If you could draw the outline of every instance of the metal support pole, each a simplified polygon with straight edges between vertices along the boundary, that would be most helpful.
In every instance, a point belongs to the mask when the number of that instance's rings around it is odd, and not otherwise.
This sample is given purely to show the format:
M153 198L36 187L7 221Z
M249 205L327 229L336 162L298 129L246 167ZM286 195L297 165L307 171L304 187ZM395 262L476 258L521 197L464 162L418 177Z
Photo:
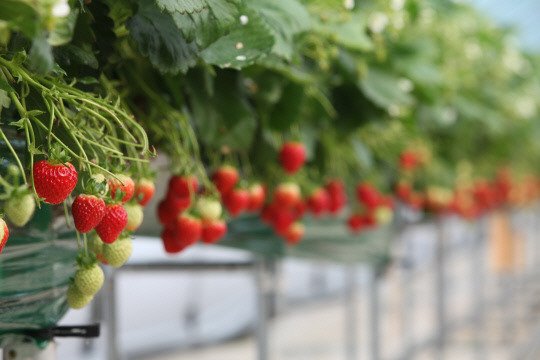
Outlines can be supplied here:
M446 337L446 307L445 258L446 231L443 218L439 218L437 221L437 235L435 251L435 267L436 305L437 332L436 347L438 359L444 359L444 352Z
M116 307L116 286L115 271L113 270L107 273L105 282L104 283L105 291L103 291L105 303L103 307L105 314L104 319L106 319L107 353L107 360L121 360L121 356L119 351L118 340L117 316Z
M345 298L345 358L348 360L354 360L358 359L357 337L358 333L357 324L357 274L356 275L357 268L353 265L348 265L345 270L346 279Z
M8 345L3 348L3 359L6 360L56 360L56 344L52 341L48 344L46 348L42 349L38 348L30 339L26 342L19 342Z
M370 304L370 321L369 326L370 340L370 360L379 360L380 358L379 328L380 310L379 306L378 285L376 269L372 267L369 270L369 280L368 280Z
M472 253L472 276L474 323L475 331L475 356L478 360L482 360L486 359L485 335L484 328L484 312L485 306L484 283L485 268L484 255L486 231L486 218L484 217L474 224L474 229L472 241L473 242Z
M413 329L415 321L414 320L414 305L415 301L414 296L414 290L413 286L414 282L414 260L411 254L414 254L413 243L409 237L402 236L402 252L401 275L401 291L402 295L401 310L402 331L403 345L403 359L409 359L412 355L414 344L414 333Z
M257 315L255 332L257 351L257 360L269 360L268 341L268 300L267 298L269 285L269 281L267 271L267 260L261 258L256 265L255 278L257 297Z

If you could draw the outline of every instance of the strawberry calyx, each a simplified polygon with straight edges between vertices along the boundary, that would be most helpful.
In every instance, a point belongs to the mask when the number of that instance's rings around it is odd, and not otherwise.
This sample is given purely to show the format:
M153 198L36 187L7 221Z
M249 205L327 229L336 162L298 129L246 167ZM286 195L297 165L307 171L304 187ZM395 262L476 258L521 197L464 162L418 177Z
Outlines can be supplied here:
M76 260L76 264L77 264L79 268L86 268L88 269L93 267L98 263L96 254L95 253L90 251L88 254L80 253L77 255Z
M58 143L54 143L49 150L48 157L48 162L53 165L61 165L65 164L71 160L71 157L67 154L66 153L63 147Z

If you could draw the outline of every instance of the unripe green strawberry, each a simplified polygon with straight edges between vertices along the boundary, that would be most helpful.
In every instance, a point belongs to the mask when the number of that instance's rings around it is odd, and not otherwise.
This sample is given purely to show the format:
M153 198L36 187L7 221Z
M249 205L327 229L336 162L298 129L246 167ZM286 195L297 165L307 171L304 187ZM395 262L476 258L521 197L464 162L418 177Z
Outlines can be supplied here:
M15 226L21 227L27 224L33 215L36 207L35 201L33 195L29 193L21 196L15 196L9 199L6 204L5 211L8 218Z
M92 265L94 266L89 267L81 266L76 272L74 278L74 282L77 287L82 294L92 296L96 294L99 290L103 284L104 280L104 274L101 268L96 264Z
M124 205L127 215L127 224L124 230L130 231L134 231L139 228L143 221L144 217L143 210L143 206L137 203L128 203Z
M109 190L109 186L104 175L99 173L97 174L93 174L91 178L96 182L102 184L103 184L103 186L101 190L97 193L101 196L104 196Z
M132 242L130 238L126 236L127 237L118 238L114 243L110 244L103 244L103 252L105 259L109 265L115 267L119 267L126 263L131 255L132 251Z
M88 244L88 250L92 252L96 255L97 260L100 261L103 259L103 247L104 243L99 237L97 233L93 232L91 236L89 236L87 246Z
M212 220L218 220L221 216L222 212L222 208L221 204L218 200L214 199L206 198L199 198L196 207L200 214L203 219Z
M80 309L84 307L89 304L93 297L92 295L86 295L82 293L74 283L70 283L68 287L67 294L67 302L70 307L74 309Z

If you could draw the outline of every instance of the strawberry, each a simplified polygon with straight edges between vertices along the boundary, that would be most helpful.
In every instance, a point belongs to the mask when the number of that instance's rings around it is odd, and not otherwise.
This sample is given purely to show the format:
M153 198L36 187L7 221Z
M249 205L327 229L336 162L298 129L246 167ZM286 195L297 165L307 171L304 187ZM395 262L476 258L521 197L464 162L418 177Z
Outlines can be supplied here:
M244 189L234 189L227 194L224 198L224 204L226 208L230 215L234 217L239 215L246 210L249 204L250 196L248 190Z
M107 193L109 190L109 186L107 181L104 175L99 173L95 174L94 173L91 177L92 181L96 184L100 184L100 186L96 188L94 185L94 190L98 190L97 195L104 197Z
M383 225L391 222L393 218L393 211L391 207L385 206L379 206L375 209L374 213L374 217L376 221L377 224L379 224Z
M282 147L279 153L279 159L282 166L288 174L292 174L298 171L304 164L306 160L306 151L305 147L302 143L296 142L286 142Z
M92 296L96 294L102 286L104 281L104 274L102 270L96 263L90 266L81 266L76 272L74 276L74 283L82 294Z
M67 302L71 309L80 309L86 306L92 301L93 297L92 295L86 295L82 293L74 283L70 283L67 290Z
M273 201L279 206L283 208L291 208L295 206L301 199L301 191L299 186L296 183L288 182L285 183L281 183L276 189L275 188Z
M212 180L222 197L223 197L231 191L237 183L239 179L239 175L237 169L231 166L226 165L222 166L215 171L212 176Z
M119 267L125 264L128 260L131 255L133 247L132 242L129 236L124 236L117 239L117 240L110 244L106 243L103 246L103 254L105 259L108 264L114 267Z
M273 228L275 232L279 235L284 235L292 224L296 221L296 216L292 210L288 209L281 209L276 212L273 221Z
M395 192L398 198L402 199L401 200L405 201L410 198L411 195L413 190L412 187L411 183L405 180L402 180L397 183Z
M123 206L126 211L127 215L127 222L125 230L130 231L134 231L139 228L143 221L144 217L143 210L143 206L137 203L128 203Z
M307 206L310 211L313 215L317 217L321 215L329 208L330 202L330 197L327 191L322 188L318 188L311 193L307 200Z
M349 228L351 232L356 233L360 232L363 229L366 224L364 223L364 219L362 215L358 213L354 213L348 218L347 223Z
M411 150L405 150L400 156L400 168L405 171L413 171L417 168L420 163L420 159L418 154L415 151Z
M328 193L330 201L328 206L328 210L334 215L338 214L343 208L347 202L347 195L345 190L345 186L342 181L338 180L332 180L325 185L325 188Z
M159 203L157 210L158 215L158 219L161 224L167 224L174 221L180 212L185 210L191 206L191 198L189 197L178 198L174 197L168 197Z
M209 244L214 243L221 239L225 235L227 231L227 225L225 221L221 220L211 220L203 219L202 226L202 242Z
M222 207L220 202L214 199L203 197L198 199L196 207L200 214L203 219L214 220L219 219L222 213Z
M127 224L127 214L125 209L120 205L107 205L105 214L103 218L99 224L95 227L96 231L103 242L109 244L113 243L118 238L119 234L123 231Z
M106 207L104 200L93 195L80 194L75 199L72 205L72 212L75 228L81 233L86 233L95 228L101 221L105 215Z
M298 222L295 222L289 227L284 235L285 241L290 245L294 245L298 243L304 236L305 232L305 228L303 224Z
M304 199L300 199L295 205L293 209L295 214L297 218L303 217L305 213L308 209L308 205L306 201Z
M261 184L258 183L251 185L249 189L248 188L249 194L249 202L247 208L248 211L253 213L260 211L264 204L266 197L266 193L264 188Z
M371 184L367 182L363 182L358 184L356 188L356 192L357 200L362 203L368 208L372 208L376 207L379 203L379 194L376 188Z
M181 242L177 233L176 223L174 222L167 225L162 232L161 237L166 252L171 254L180 252L189 245Z
M265 223L269 225L273 224L275 216L276 216L278 210L278 206L274 203L272 203L267 205L262 209L261 214L261 220Z
M97 233L93 232L88 239L88 250L92 252L96 255L97 260L102 262L104 260L103 253L103 248L104 244L97 234Z
M176 229L177 241L183 244L190 245L194 244L198 241L202 234L202 225L201 220L192 216L188 214L180 214L176 220Z
M155 185L151 180L147 179L142 179L136 184L134 192L134 196L135 198L141 206L146 206L150 201L153 197L155 192Z
M131 199L133 195L135 185L133 181L130 177L123 174L116 174L117 178L111 177L108 179L108 183L110 190L111 198L114 199L117 195L118 190L123 193L123 197L120 201L124 203Z
M194 195L198 189L198 183L197 179L193 176L184 176L174 175L170 178L169 183L168 192L167 197L173 197L182 198L191 197L192 192Z
M1 253L8 239L9 235L9 230L6 223L5 222L1 217L0 220L0 253Z
M15 226L20 227L26 225L33 215L35 211L36 204L34 198L34 196L30 193L26 192L21 194L14 194L10 197L5 206L5 211L8 218Z
M39 197L45 200L43 201L50 204L59 204L65 200L73 190L77 183L77 172L72 164L68 162L64 164L54 162L47 160L41 160L34 164L33 169L33 175L34 187Z

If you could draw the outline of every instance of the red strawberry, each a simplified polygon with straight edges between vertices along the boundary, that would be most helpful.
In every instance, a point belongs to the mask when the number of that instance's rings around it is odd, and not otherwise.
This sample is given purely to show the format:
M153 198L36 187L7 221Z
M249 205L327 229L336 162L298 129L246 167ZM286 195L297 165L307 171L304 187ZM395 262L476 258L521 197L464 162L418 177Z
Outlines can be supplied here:
M170 178L169 183L168 192L167 196L177 197L180 198L191 197L191 193L196 193L198 189L198 182L195 176L182 176L174 175Z
M123 231L127 224L127 214L125 209L120 205L107 205L105 214L103 218L99 224L95 228L97 233L103 242L109 244L113 243L118 237L121 232Z
M147 179L143 179L135 185L135 190L134 195L140 205L145 206L148 204L153 197L155 192L155 184L151 180Z
M285 208L291 208L295 206L301 199L301 194L300 187L296 183L288 182L286 183L282 183L275 189L273 201L280 207Z
M372 208L376 207L379 203L379 194L376 188L371 184L367 182L363 182L358 185L356 189L357 200L362 203L368 208Z
M203 220L202 227L203 225L202 232L202 241L209 244L214 243L221 239L225 235L227 231L227 225L225 221L221 220Z
M124 194L120 202L124 203L130 200L133 195L135 185L133 181L130 177L123 174L116 174L117 178L111 177L108 180L107 179L112 199L114 199L117 194L118 189Z
M288 174L292 174L298 171L304 164L306 160L306 151L305 147L302 143L296 142L286 142L282 147L279 154L279 159L282 166Z
M232 217L237 216L247 209L249 204L250 196L248 190L244 189L234 189L227 194L223 199L225 207Z
M284 235L292 224L294 223L297 218L292 210L287 209L284 209L276 211L273 221L273 228L275 232L279 235Z
M52 162L48 160L42 160L34 164L33 171L34 187L39 197L44 199L44 202L51 204L58 204L64 201L74 189L77 183L77 172L71 163L60 164Z
M159 203L157 210L158 218L161 224L167 224L173 222L176 218L178 214L182 211L186 210L191 204L191 198L189 197L178 198L172 197L167 197Z
M402 170L407 171L414 171L420 163L420 159L418 154L415 151L411 150L405 150L400 156L400 166Z
M278 210L278 206L274 203L271 203L264 207L261 213L261 220L265 223L269 225L273 224L275 216L276 215Z
M182 243L179 239L175 222L174 222L167 225L163 231L161 236L166 253L178 253L184 249L189 245L186 243Z
M294 245L298 243L303 237L305 233L305 228L303 224L298 222L295 222L288 228L284 236L285 237L285 241L290 245Z
M338 214L341 209L346 205L347 201L347 195L345 190L345 186L342 181L338 180L333 180L328 182L325 187L328 193L330 200L329 204L328 209L333 215Z
M222 166L216 170L212 176L212 180L215 185L217 189L223 197L231 191L237 183L239 179L239 175L237 169L231 166Z
M353 233L357 233L362 230L365 224L364 223L364 219L362 215L358 213L353 213L348 219L347 223L349 228Z
M296 204L294 207L294 211L297 217L298 218L303 217L308 208L308 205L306 201L302 199L300 199Z
M249 203L247 209L250 212L258 212L263 207L266 197L266 193L264 187L260 184L257 183L252 185L249 189Z
M9 230L4 220L0 218L0 253L1 253L8 239L9 235Z
M186 214L180 214L176 220L176 229L177 241L181 242L182 244L191 245L197 242L201 238L202 232L202 225L201 220L190 215Z
M318 188L311 193L307 200L307 204L308 208L315 216L319 216L323 214L329 207L330 203L330 197L327 191L322 188Z
M104 200L93 195L80 194L75 199L72 205L72 212L75 228L81 233L86 233L95 228L101 221L105 215L106 207Z
M410 198L410 197L412 193L412 186L408 181L402 180L397 183L395 193L396 191L396 195L402 200L405 201Z

